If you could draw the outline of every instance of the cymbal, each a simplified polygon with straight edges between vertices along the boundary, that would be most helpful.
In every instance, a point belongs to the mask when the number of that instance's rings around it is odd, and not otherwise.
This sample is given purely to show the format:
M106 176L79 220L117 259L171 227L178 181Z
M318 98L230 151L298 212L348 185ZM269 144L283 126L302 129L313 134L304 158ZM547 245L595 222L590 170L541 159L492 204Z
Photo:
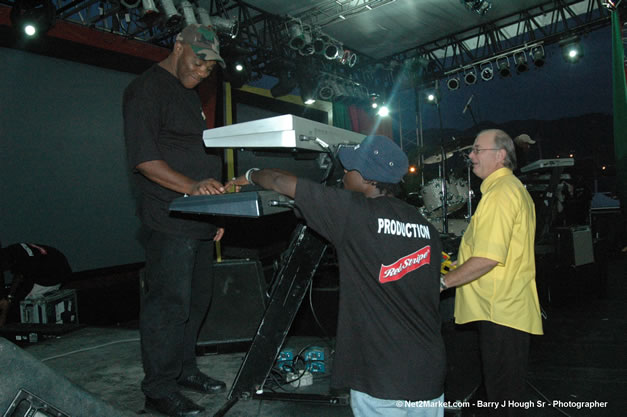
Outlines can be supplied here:
M433 164L442 162L442 156L441 154L437 154L424 159L424 164ZM446 159L448 159L452 157L454 153L455 152L447 152L446 155Z

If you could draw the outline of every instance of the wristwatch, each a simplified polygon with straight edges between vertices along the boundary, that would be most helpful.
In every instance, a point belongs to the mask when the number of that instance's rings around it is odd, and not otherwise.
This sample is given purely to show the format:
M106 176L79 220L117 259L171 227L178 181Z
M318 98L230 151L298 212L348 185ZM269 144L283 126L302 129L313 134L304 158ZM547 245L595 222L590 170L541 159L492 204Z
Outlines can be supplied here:
M446 285L444 275L441 275L440 278L440 289L443 291L448 289L449 287Z

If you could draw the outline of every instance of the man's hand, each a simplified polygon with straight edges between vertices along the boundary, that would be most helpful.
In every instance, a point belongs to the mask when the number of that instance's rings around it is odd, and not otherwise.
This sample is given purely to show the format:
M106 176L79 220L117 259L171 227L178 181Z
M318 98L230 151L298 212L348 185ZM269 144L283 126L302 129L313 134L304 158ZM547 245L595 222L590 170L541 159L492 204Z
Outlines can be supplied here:
M191 189L190 195L212 195L223 194L225 191L225 187L218 181L212 178L202 180L194 184Z
M249 185L249 183L246 179L244 175L242 175L238 177L234 177L226 183L224 187L228 189L233 186L235 187L235 191L238 192L240 191L242 186Z
M215 242L219 242L223 236L224 234L224 230L226 229L219 227L221 228L218 228L215 235L213 239Z

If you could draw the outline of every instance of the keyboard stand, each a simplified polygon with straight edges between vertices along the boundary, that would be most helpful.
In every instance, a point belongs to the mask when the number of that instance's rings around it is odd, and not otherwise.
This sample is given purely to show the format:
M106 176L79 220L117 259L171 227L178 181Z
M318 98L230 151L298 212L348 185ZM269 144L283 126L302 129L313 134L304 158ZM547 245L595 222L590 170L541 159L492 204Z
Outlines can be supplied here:
M322 403L332 405L347 405L348 399L343 396L319 395L292 393L265 393L263 388L283 344L308 288L327 247L327 242L306 226L301 224L295 229L290 246L275 280L269 303L248 351L227 397L228 401L213 417L223 417L239 399L282 400Z

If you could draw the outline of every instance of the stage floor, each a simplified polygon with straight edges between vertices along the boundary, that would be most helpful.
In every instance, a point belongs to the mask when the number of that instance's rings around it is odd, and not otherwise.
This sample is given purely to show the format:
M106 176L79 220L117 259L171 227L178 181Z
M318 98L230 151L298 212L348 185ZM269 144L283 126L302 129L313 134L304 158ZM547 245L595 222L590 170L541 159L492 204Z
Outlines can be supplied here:
M532 338L532 343L527 391L528 403L520 405L528 408L527 414L531 416L623 416L627 407L627 276L627 255L621 254L607 265L607 285L604 291L591 293L583 288L560 297L560 303L556 301L544 306L546 315L544 336ZM149 414L143 411L144 398L140 390L140 382L143 376L140 358L139 334L134 322L112 327L83 327L62 335L25 345L21 349L35 358L41 367L50 367L59 378L66 378L95 397L120 410L120 415ZM226 415L230 416L291 417L352 416L349 406L334 406L286 401L250 399L238 401ZM445 327L451 372L449 389L456 390L458 397L476 385L476 367L464 355L472 353L473 347L464 345L470 339L461 339L448 323ZM201 369L211 376L225 381L229 390L244 358L245 352L202 355L198 359ZM189 397L208 409L202 416L213 416L226 402L226 393L207 395L189 393ZM325 347L328 341L312 336L291 336L286 340L289 346L315 345ZM310 390L325 392L328 386L329 374L319 374ZM486 411L475 404L457 413L447 412L447 415L480 416ZM564 286L554 285L552 292L560 291ZM555 279L571 279L576 282L574 275ZM19 371L19 369L10 369L8 375ZM287 386L288 391L303 392ZM284 392L282 388L275 387L276 392ZM6 370L1 371L4 380Z

